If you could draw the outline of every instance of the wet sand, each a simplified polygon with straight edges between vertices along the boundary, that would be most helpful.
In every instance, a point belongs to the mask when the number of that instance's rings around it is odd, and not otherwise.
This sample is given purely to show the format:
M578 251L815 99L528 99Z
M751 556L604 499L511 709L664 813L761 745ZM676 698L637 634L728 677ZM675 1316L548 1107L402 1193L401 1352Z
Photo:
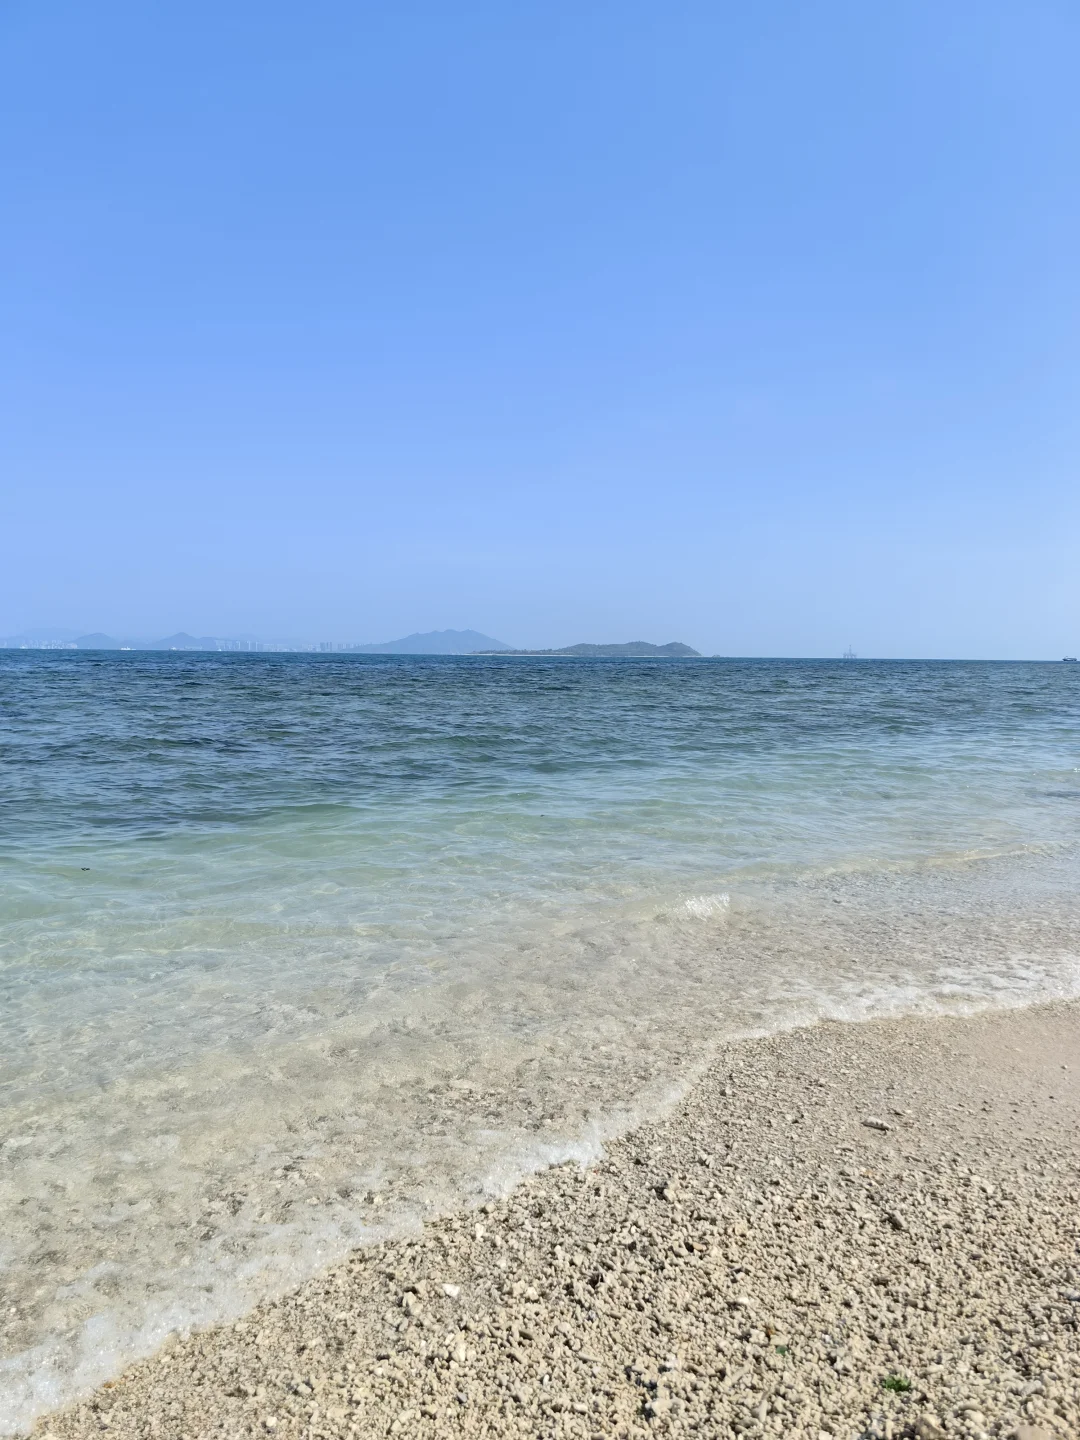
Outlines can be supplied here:
M974 1016L828 1025L723 1046L714 1065L668 1116L608 1145L605 1158L585 1172L568 1165L534 1176L502 1201L428 1223L421 1236L361 1251L280 1301L265 1304L240 1323L180 1338L82 1403L40 1422L37 1433L61 1437L258 1437L767 1435L862 1436L1080 1435L1080 1003Z

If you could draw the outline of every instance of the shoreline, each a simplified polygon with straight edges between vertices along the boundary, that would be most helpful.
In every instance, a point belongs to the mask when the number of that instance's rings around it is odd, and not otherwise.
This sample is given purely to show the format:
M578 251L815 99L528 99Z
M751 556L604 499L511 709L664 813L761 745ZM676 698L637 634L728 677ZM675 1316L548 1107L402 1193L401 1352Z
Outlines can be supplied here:
M506 1199L428 1222L420 1235L365 1248L238 1322L176 1338L80 1403L38 1420L36 1436L199 1437L492 1436L807 1435L812 1437L1002 1435L1032 1424L1063 1440L1080 1432L1080 1001L965 1015L829 1023L721 1045L711 1066L665 1116L623 1134L585 1172L567 1164L529 1176Z

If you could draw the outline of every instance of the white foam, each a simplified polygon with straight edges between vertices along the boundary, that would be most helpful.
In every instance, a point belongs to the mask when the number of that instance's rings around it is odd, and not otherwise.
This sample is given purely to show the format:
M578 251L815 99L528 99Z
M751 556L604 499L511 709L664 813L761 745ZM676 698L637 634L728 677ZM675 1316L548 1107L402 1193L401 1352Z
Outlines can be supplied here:
M236 1318L264 1297L281 1294L362 1243L415 1230L428 1216L506 1193L530 1173L553 1163L592 1164L612 1138L674 1105L721 1041L831 1019L854 1021L906 1013L960 1013L1080 993L1074 893L1056 885L1032 903L1027 880L998 859L959 867L804 873L788 886L696 893L661 910L601 917L598 923L518 932L519 949L471 956L470 984L454 971L444 982L368 1000L361 1014L343 1010L291 1029L237 1053L223 1046L164 1076L152 1069L86 1099L60 1094L48 1112L40 1101L5 1151L4 1210L30 1224L34 1198L85 1169L87 1193L98 1183L95 1168L115 1171L95 1203L124 1216L126 1243L121 1270L106 1276L92 1226L64 1233L47 1211L40 1216L75 1279L55 1286L44 1334L0 1364L0 1434L18 1433L159 1346L168 1333ZM29 1297L47 1276L17 1264L36 1253L37 1235L7 1231L4 1277L24 1284ZM179 1241L207 1214L217 1233L186 1256ZM179 1217L173 1234L153 1201L167 1189ZM287 1222L260 1219L294 1195ZM98 1302L95 1315L72 1323L87 1298ZM375 1189L387 1197L377 1210L363 1197Z

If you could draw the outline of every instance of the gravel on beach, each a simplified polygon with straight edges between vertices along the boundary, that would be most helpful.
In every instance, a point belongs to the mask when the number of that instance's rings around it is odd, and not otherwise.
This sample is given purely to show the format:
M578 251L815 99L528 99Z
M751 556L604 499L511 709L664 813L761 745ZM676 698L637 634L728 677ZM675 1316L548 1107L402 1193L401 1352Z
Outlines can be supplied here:
M420 1235L359 1252L241 1322L176 1339L83 1402L39 1422L38 1435L205 1440L215 1437L571 1437L720 1436L901 1437L1080 1437L1080 1004L1061 1002L1029 1010L822 1026L724 1045L708 1073L667 1116L611 1143L597 1165L548 1169L482 1209L432 1220Z

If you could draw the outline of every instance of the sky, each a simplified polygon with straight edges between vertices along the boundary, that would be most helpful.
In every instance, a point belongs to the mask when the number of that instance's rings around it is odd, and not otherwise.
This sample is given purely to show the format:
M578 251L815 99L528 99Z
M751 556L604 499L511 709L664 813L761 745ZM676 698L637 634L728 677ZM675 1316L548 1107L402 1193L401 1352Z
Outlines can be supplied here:
M677 638L709 654L1046 657L1080 653L1080 11L1072 0L759 1L572 0L347 0L3 1L0 24L0 635L51 625L126 635L205 634L380 641L418 630L473 627L517 646Z

